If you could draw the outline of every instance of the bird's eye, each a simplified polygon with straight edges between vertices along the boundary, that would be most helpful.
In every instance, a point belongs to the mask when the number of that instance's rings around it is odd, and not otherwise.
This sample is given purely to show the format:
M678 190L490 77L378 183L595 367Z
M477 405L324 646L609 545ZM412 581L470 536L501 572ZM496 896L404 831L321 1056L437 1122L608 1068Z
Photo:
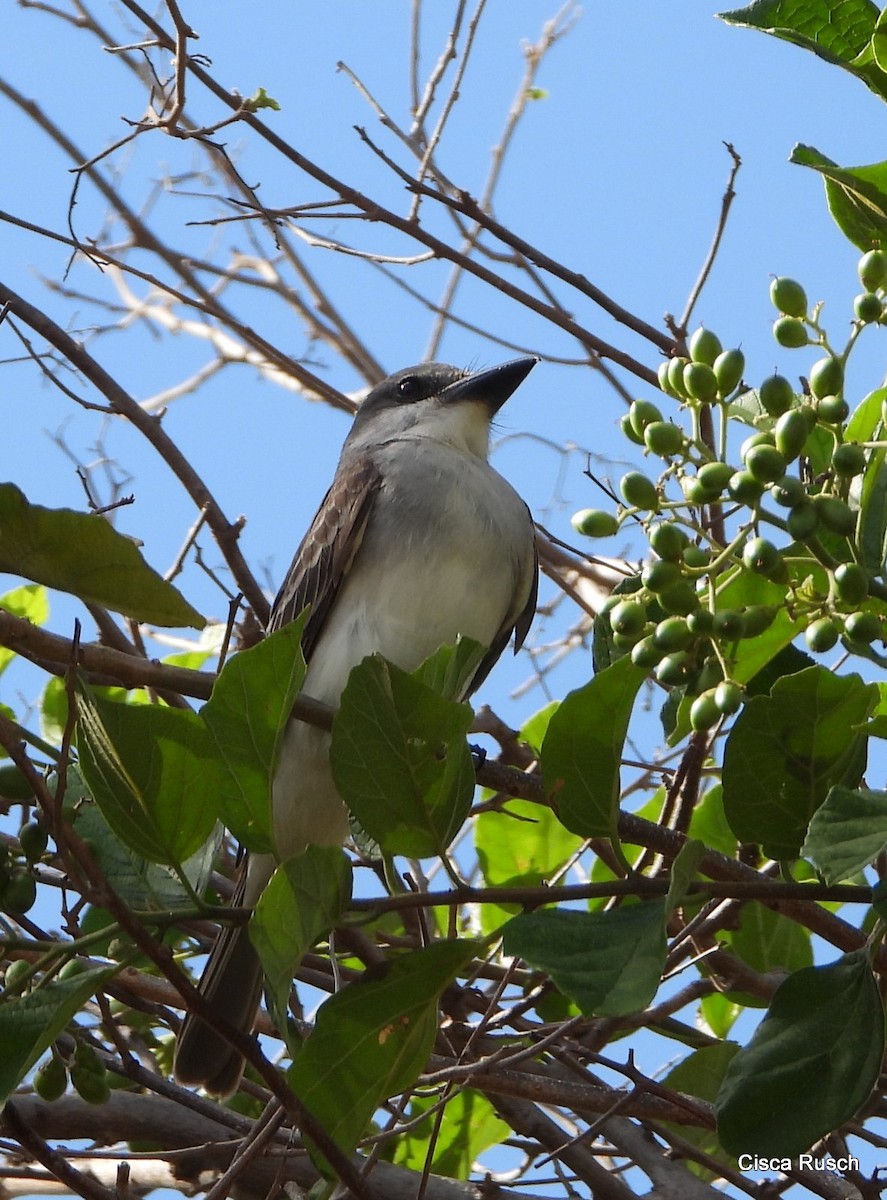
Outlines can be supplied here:
M420 380L415 376L407 376L398 383L397 391L400 399L408 401L416 399L419 396L421 388Z

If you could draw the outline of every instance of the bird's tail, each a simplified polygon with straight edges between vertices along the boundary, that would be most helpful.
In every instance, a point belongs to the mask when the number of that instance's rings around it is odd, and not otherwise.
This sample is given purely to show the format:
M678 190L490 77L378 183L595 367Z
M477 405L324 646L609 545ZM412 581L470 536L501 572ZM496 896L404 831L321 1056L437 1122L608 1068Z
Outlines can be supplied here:
M199 984L202 995L229 1023L247 1032L252 1029L261 997L263 974L258 956L250 940L246 924L222 929L211 952ZM212 1026L194 1013L189 1012L186 1016L177 1040L174 1059L174 1075L178 1082L190 1086L202 1086L207 1092L220 1097L230 1096L237 1090L244 1068L244 1060ZM238 887L233 903L249 902L253 898L243 893L255 890L253 878ZM253 877L257 872L253 869L248 873Z

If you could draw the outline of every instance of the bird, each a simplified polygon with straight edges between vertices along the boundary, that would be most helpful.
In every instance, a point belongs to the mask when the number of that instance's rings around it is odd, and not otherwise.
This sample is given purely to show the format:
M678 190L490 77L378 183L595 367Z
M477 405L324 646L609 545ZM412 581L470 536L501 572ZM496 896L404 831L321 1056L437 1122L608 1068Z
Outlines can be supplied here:
M367 656L378 653L405 671L414 670L441 646L466 635L488 648L462 698L466 698L482 683L513 635L516 654L527 636L536 608L538 561L532 517L520 495L488 462L491 421L539 360L525 356L475 372L433 361L397 371L370 390L360 405L343 446L333 481L300 545L272 607L268 632L284 627L311 605L301 644L307 665L301 693L336 707L351 670ZM254 906L278 863L303 852L308 845L343 845L349 834L348 812L334 785L329 762L330 733L290 717L272 785L274 854L250 854L233 903ZM250 1032L259 1006L264 975L244 924L221 930L198 985L205 998L235 1026ZM244 1067L243 1059L203 1018L187 1013L177 1040L173 1071L178 1082L224 1097L237 1091Z

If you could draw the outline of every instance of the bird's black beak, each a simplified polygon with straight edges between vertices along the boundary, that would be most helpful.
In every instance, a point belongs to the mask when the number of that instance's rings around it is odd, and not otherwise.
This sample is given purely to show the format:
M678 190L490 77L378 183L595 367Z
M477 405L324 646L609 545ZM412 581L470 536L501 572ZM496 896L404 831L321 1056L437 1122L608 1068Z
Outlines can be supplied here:
M446 405L469 401L485 403L492 416L500 409L539 361L534 355L519 358L466 376L447 386L440 394L440 400Z

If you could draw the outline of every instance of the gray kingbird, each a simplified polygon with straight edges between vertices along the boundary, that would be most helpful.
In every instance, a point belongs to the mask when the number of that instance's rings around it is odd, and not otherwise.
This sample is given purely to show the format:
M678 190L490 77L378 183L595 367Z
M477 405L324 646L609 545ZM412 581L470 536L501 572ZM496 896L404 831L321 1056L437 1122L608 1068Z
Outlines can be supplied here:
M336 707L352 668L375 652L410 672L440 647L464 634L490 648L464 693L467 697L481 684L514 633L516 652L524 642L535 611L538 569L532 517L518 494L488 463L490 421L539 360L526 356L474 374L440 363L427 363L395 373L370 391L360 406L343 448L334 480L302 542L272 608L269 631L282 627L312 605L302 644L308 666L302 693ZM252 854L236 902L253 907L277 864L313 845L342 845L349 833L348 814L330 776L329 733L293 718L286 731L271 794L276 856ZM200 990L234 1025L249 1030L254 1022L261 995L262 971L244 924L221 931L201 979ZM244 1060L206 1023L190 1013L185 1018L176 1049L175 1074L179 1081L224 1096L237 1090Z

